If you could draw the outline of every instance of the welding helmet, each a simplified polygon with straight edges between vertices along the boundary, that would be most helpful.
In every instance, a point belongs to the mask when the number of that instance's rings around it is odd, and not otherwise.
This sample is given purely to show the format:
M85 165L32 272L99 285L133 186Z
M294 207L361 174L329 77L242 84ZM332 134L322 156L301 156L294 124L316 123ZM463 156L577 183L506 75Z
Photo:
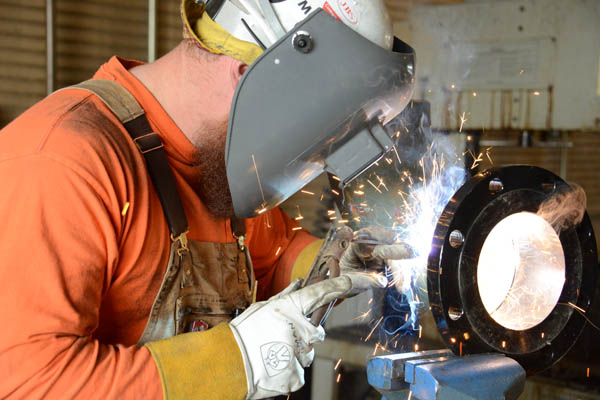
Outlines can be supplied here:
M326 170L345 185L379 159L393 147L392 136L383 126L404 109L413 93L415 56L413 48L391 35L391 23L382 0L183 0L182 12L185 32L212 53L229 55L250 64L236 89L231 108L225 157L228 180L236 216L243 218L253 217L281 203Z

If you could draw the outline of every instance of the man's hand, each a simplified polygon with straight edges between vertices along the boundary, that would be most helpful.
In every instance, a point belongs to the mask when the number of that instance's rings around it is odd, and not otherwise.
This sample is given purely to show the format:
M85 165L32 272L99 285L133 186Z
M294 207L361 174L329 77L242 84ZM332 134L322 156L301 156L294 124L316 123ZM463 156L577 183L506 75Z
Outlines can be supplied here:
M302 280L297 280L279 294L266 301L254 304L238 317L232 320L230 325L242 353L248 384L248 399L258 399L285 394L298 390L304 385L304 368L312 363L314 356L313 343L324 340L325 332L321 326L314 326L306 316L318 308L338 298L350 297L373 287L384 287L387 282L383 279L379 279L373 274L361 274L357 273L330 279L316 283L299 290Z
M359 271L371 271L378 272L382 271L386 260L395 260L408 259L414 257L412 249L408 245L394 243L395 233L393 230L375 226L371 227L363 228L355 232L351 244L341 257L340 262L341 273L345 273Z

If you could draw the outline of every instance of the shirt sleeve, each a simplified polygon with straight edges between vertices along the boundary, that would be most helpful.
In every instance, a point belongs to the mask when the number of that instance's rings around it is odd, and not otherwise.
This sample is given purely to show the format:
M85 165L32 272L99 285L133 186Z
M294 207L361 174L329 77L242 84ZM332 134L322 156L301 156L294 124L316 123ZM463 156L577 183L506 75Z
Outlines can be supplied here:
M92 337L98 325L101 298L111 284L112 272L118 260L121 217L119 210L114 210L114 196L91 177L83 175L76 166L44 154L36 154L0 160L0 222L0 317L3 327L0 331L0 397L29 398L138 398L157 399L163 397L161 382L148 348L101 343Z
M264 300L279 292L289 284L292 278L292 270L296 269L301 253L312 243L319 240L303 229L280 208L276 208L254 219L249 230L249 246L256 276L258 283L257 300ZM308 270L317 254L307 256L305 252L301 265L308 264L308 268L298 268Z

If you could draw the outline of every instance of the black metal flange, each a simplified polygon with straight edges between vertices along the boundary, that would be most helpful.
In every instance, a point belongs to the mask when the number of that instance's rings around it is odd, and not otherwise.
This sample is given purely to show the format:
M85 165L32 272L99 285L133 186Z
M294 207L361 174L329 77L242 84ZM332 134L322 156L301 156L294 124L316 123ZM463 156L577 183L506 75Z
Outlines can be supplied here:
M557 191L568 186L562 179L549 171L534 166L509 166L490 169L477 175L464 184L449 201L437 224L428 263L428 292L431 309L439 331L448 347L457 355L491 352L503 353L519 362L530 375L548 368L564 356L577 340L586 322L581 313L575 310L575 306L585 313L590 309L598 272L597 249L591 222L586 212L581 223L560 233L559 237L565 258L565 281L558 303L546 318L537 325L525 330L511 330L497 323L485 309L478 290L477 267L482 247L490 231L507 216L520 212L536 212L542 203Z

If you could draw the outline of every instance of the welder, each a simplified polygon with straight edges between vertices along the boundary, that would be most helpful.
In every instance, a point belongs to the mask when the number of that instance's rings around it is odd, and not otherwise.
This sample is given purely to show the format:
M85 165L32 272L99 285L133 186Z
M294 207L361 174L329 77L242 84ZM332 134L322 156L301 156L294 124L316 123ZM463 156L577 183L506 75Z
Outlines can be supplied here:
M391 25L382 1L213 0L208 2L183 0L184 40L165 56L149 64L113 57L89 81L58 91L30 108L0 132L0 322L0 398L263 398L296 391L304 384L303 369L313 360L312 344L325 338L323 327L312 325L306 315L332 301L385 285L367 271L380 267L384 258L407 255L402 244L365 249L352 244L341 259L343 275L300 289L299 277L305 276L322 243L298 226L276 206L315 175L315 165L335 164L333 157L324 161L323 147L295 149L303 154L289 174L290 160L282 158L279 166L261 167L263 160L305 134L292 125L278 127L277 142L266 138L258 143L265 151L243 154L244 161L254 161L253 185L262 198L240 192L239 185L251 183L235 177L249 171L231 164L231 152L240 137L231 125L245 108L232 109L232 101L242 82L258 82L267 54L285 45L281 39L322 7L323 30L342 31L351 51L355 42L385 58L392 48ZM297 53L318 52L319 25L308 36L293 37ZM398 101L393 105L365 118L382 121L399 113L407 101ZM328 115L350 127L325 104L302 118L325 120ZM388 244L394 242L388 231L371 229L368 238ZM345 180L365 166L348 155ZM330 143L340 133L325 128L316 143ZM323 63L320 70L335 70L343 81L346 66ZM403 99L410 95L411 84L397 84ZM269 100L269 89L254 96L256 104ZM274 171L285 173L286 190L273 189L282 186ZM357 102L365 105L374 97L371 92Z

